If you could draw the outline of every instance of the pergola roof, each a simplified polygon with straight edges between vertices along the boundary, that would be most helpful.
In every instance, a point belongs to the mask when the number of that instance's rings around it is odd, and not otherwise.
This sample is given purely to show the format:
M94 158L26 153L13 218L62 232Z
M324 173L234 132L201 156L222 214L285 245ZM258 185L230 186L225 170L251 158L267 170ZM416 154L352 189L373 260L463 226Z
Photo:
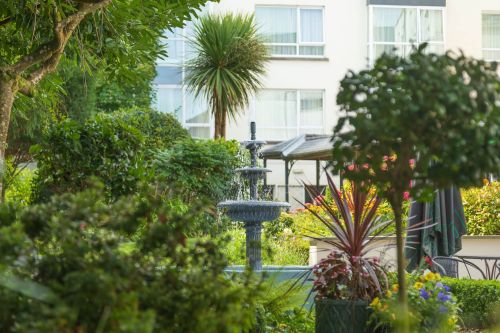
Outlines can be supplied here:
M285 160L295 161L298 160L331 160L332 148L331 137L327 135L304 134L297 137L277 144L262 150L260 153L260 157L264 159Z

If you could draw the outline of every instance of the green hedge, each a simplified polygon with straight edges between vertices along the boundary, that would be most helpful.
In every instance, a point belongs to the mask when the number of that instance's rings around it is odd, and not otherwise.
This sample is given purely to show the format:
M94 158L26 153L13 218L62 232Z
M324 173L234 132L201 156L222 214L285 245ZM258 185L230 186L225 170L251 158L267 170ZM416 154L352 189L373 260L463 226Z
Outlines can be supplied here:
M467 223L468 235L500 235L500 182L491 182L480 188L473 188L465 190L462 190L462 196Z
M498 318L500 318L500 281L482 280L454 279L445 278L444 283L450 287L452 292L456 297L462 311L460 316L465 326L469 328L483 328L490 327L496 324L500 324Z

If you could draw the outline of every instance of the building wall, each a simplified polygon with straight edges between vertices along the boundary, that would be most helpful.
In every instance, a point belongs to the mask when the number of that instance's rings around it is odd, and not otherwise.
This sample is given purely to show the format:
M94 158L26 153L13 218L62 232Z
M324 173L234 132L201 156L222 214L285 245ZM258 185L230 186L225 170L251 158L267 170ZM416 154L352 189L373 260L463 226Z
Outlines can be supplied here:
M322 59L303 59L279 57L271 60L267 66L267 73L263 80L265 89L313 89L324 90L323 134L330 134L338 118L339 110L335 102L339 86L339 82L348 70L359 70L368 67L370 63L368 59L369 51L368 45L370 29L369 20L369 8L367 0L221 0L219 4L211 3L206 10L216 13L232 12L253 14L257 5L317 6L324 7L325 53ZM500 0L448 0L444 12L444 49L463 50L467 55L482 58L482 12L500 12ZM254 119L253 104L241 114L237 120L229 124L227 135L228 139L244 140L249 137L249 122ZM314 183L315 179L315 162L296 162L290 178L291 185L298 186L304 181ZM274 172L268 176L268 183L274 185L284 185L284 163L280 161L269 161L268 165ZM389 0L393 3L418 2L422 0ZM258 138L267 140L258 134ZM322 177L322 184L326 179Z

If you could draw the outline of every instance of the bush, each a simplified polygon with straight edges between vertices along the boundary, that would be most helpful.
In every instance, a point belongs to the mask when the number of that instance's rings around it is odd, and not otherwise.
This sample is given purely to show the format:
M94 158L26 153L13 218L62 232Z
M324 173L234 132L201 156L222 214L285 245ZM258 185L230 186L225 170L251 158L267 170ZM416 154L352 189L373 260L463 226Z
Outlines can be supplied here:
M479 188L474 188L462 190L462 196L467 224L468 235L500 235L500 182L494 182L492 183L488 183L484 186Z
M496 324L500 324L499 318L500 310L500 281L484 280L452 279L446 277L443 282L450 286L452 292L456 297L462 312L460 316L465 326L469 328L485 328L494 326Z
M145 147L148 149L166 149L170 148L177 143L186 139L190 138L190 134L177 120L174 115L167 113L163 113L147 108L137 108L121 109L109 115L113 118L123 122L138 129L145 140Z
M236 141L212 140L205 141L187 140L178 143L170 149L159 153L156 157L155 165L157 172L157 178L160 183L165 183L180 196L185 203L191 203L197 200L206 200L210 203L214 204L224 199L237 196L234 170L242 164L239 145Z
M111 204L107 204L101 190L93 189L85 192L52 197L47 204L33 206L20 213L17 223L11 207L0 207L0 267L4 273L0 276L0 332L18 332L113 332L212 333L248 331L255 321L256 299L259 289L246 274L240 275L241 283L232 282L224 272L227 263L219 250L219 244L209 240L186 239L190 219L197 219L197 213L178 214L155 198L124 197Z
M52 126L44 136L41 143L34 150L38 166L37 177L35 183L35 200L44 201L52 195L68 192L76 193L87 188L92 178L97 176L105 185L107 197L113 200L120 196L132 193L136 190L138 181L148 178L144 156L144 138L138 130L124 122L107 115L101 114L81 124L71 120L67 120Z
M31 201L31 196L32 184L34 176L34 172L27 167L23 169L24 168L19 167L14 169L10 161L7 161L8 175L9 175L8 179L4 178L4 182L8 183L8 187L5 193L5 202L9 202L23 207L29 205Z

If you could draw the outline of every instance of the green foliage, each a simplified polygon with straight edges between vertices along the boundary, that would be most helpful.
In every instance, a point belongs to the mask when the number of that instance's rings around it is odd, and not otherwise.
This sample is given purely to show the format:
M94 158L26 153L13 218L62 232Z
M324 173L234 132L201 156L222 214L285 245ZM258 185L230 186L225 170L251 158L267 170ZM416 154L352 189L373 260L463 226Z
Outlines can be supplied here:
M486 280L478 280L454 279L446 278L443 282L450 286L451 290L456 297L462 311L460 315L464 325L469 328L483 328L492 327L496 324L500 324L499 320L500 308L500 281Z
M12 172L13 178L8 180L9 185L6 191L5 196L5 202L10 202L22 207L29 205L31 202L31 198L32 184L34 177L34 172L28 168L21 169L17 169L18 172L14 172L8 161L8 173Z
M215 117L215 138L225 137L225 126L227 118L235 119L239 112L247 106L251 97L261 86L261 77L265 72L265 63L267 59L267 49L258 33L253 16L235 15L230 13L223 15L208 15L200 18L194 29L194 36L191 43L196 55L187 65L189 69L186 79L186 83L196 96L201 94L209 103L211 110Z
M500 235L500 182L494 182L488 183L484 187L467 189L461 191L467 224L467 230L469 235Z
M107 196L112 199L122 195L133 193L137 188L137 183L148 178L148 172L144 159L144 138L138 130L124 122L107 115L100 114L82 124L71 120L67 120L52 126L44 137L42 143L35 149L38 168L35 189L35 200L44 200L54 194L59 194L67 192L76 192L86 189L93 177L99 178L105 185Z
M125 123L138 129L145 139L145 147L150 150L163 149L167 149L171 148L177 143L186 139L190 138L189 132L179 123L175 116L169 113L163 113L153 110L148 107L131 107L133 108L121 109L112 113L111 117Z
M191 203L197 200L208 200L212 205L225 198L229 197L234 189L234 169L240 166L241 160L239 152L240 148L238 142L221 140L209 141L186 140L176 144L170 149L159 153L156 157L155 165L157 173L157 181L166 184L186 203Z
M248 331L253 324L256 306L255 299L259 294L259 289L246 274L231 279L224 272L227 262L218 249L220 245L215 241L186 239L190 221L198 216L198 208L180 215L154 197L124 197L112 204L107 204L102 192L97 188L85 192L54 197L46 204L30 207L21 213L18 222L14 222L15 216L8 207L2 206L0 213L9 220L2 218L0 224L0 266L3 272L0 278L0 332L135 332L176 332L211 333ZM240 279L240 283L231 281Z

